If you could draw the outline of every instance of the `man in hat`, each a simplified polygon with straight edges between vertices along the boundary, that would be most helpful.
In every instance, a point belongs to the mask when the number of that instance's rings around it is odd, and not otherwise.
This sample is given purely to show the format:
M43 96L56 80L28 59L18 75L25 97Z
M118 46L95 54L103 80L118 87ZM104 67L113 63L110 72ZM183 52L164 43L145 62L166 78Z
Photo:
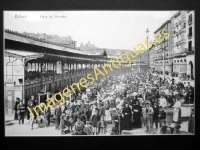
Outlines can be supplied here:
M46 107L44 110L45 122L46 128L50 126L50 122L51 112L51 110L49 106L46 110Z
M105 110L104 105L105 104L101 103L101 108L100 106L98 117L99 115L99 119L100 121L100 116L104 116L105 118Z
M34 110L35 104L34 106L33 101L30 101L30 104L29 108L33 114L34 116L33 118L32 114L31 116L29 110L28 112L30 116L30 117L31 130L33 130L33 126L35 118L36 120L36 115Z
M18 116L19 126L21 123L20 123L22 119L22 125L24 124L24 120L25 110L25 105L23 101L21 99L20 102L17 106L18 113L19 117Z
M32 101L35 106L36 106L34 99L34 96L32 95L30 100L28 100L27 105L27 107L30 107L30 104ZM27 117L27 121L28 119L30 124L30 119L29 121L30 117L30 114L28 112Z
M55 104L57 105L54 112L55 120L55 125L56 123L55 128L57 130L59 130L60 118L60 117L62 113L61 114L61 109L59 105L59 103Z
M152 134L153 132L153 115L154 111L152 107L150 107L150 102L148 101L146 101L145 105L145 109L143 109L144 124L145 125L147 130L145 131L148 132L149 132L149 127L151 131Z
M159 107L157 103L155 102L152 108L153 108L154 112L153 117L153 124L155 122L156 129L158 129L159 115L158 117L159 113Z
M17 97L16 100L15 105L13 109L15 110L14 120L18 120L17 107L17 106L20 102L20 98Z

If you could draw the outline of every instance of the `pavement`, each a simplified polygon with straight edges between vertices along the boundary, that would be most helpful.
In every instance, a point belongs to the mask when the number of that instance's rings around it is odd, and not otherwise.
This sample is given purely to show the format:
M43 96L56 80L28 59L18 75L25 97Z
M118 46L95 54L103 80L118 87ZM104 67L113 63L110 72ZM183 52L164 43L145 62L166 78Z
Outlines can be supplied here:
M31 130L31 126L28 124L28 120L26 118L25 120L25 124L23 125L19 125L17 120L13 120L14 117L12 116L6 116L5 121L5 135L8 136L71 136L71 133L65 135L61 135L61 131L55 130L55 125L54 123L50 123L50 127L46 128L47 127L39 128L37 124L34 124L33 127L35 129ZM145 132L146 128L144 126L141 128L135 129L127 131L125 130L122 131L122 135L154 135L158 134L158 129L156 130L154 125L154 130L153 128L154 133L149 133ZM188 121L183 121L181 125L181 129L179 130L187 132L188 130L188 124L187 126ZM110 135L111 133L112 127L114 127L114 124L108 124L107 129L106 135Z

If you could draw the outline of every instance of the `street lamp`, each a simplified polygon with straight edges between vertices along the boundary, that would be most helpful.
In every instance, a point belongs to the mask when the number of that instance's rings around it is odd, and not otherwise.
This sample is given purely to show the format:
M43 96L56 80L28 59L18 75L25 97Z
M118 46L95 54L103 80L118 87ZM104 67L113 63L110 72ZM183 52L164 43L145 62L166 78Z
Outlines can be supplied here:
M147 62L147 70L148 76L147 83L149 83L149 56L148 43L148 38L149 32L148 27L146 31L147 37L147 52L148 56L146 57L148 57Z

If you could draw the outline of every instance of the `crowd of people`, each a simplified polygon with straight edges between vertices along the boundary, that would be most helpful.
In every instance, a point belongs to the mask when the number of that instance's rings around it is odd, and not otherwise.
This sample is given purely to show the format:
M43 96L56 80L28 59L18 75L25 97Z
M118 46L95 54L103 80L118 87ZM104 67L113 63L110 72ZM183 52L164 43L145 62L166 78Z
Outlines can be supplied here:
M106 135L108 123L112 125L112 130L111 135L117 135L121 134L122 130L131 130L145 126L147 132L152 133L156 132L153 129L154 123L159 134L179 134L181 126L181 106L184 104L194 104L194 88L188 83L185 87L182 82L176 83L172 80L163 79L160 77L152 74L140 73L135 73L131 70L128 72L118 72L109 74L100 79L99 82L88 86L85 90L79 91L70 99L66 98L65 104L61 106L57 103L55 107L46 109L41 105L43 112L38 108L38 116L32 117L28 112L27 118L33 130L33 123L37 123L39 127L44 126L49 127L51 119L52 117L55 121L55 129L61 131L62 135L70 133L73 135ZM16 111L15 119L19 119L19 124L24 123L25 105L18 97L14 110ZM194 133L194 108L192 108L188 124L188 132ZM32 95L27 104L33 113L37 102ZM171 122L175 123L174 128L170 128L166 123ZM53 94L49 96L53 98ZM170 113L172 114L170 118Z

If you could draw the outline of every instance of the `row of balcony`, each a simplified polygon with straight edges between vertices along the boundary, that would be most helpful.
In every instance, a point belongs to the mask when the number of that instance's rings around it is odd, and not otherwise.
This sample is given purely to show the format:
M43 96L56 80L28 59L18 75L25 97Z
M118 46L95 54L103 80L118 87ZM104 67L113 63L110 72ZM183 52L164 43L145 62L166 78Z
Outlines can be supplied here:
M172 36L178 35L179 34L184 31L186 31L186 27L181 27L183 28L172 31Z
M178 56L187 52L188 52L188 49L186 48L178 50L173 50L173 56Z
M184 37L178 40L172 40L172 46L179 45L181 45L181 43L186 42L187 42L186 38Z
M180 20L176 22L172 22L172 26L174 26L181 23L181 22L186 20L186 18L187 20L186 15L181 15ZM190 22L190 20L188 20L188 25Z

